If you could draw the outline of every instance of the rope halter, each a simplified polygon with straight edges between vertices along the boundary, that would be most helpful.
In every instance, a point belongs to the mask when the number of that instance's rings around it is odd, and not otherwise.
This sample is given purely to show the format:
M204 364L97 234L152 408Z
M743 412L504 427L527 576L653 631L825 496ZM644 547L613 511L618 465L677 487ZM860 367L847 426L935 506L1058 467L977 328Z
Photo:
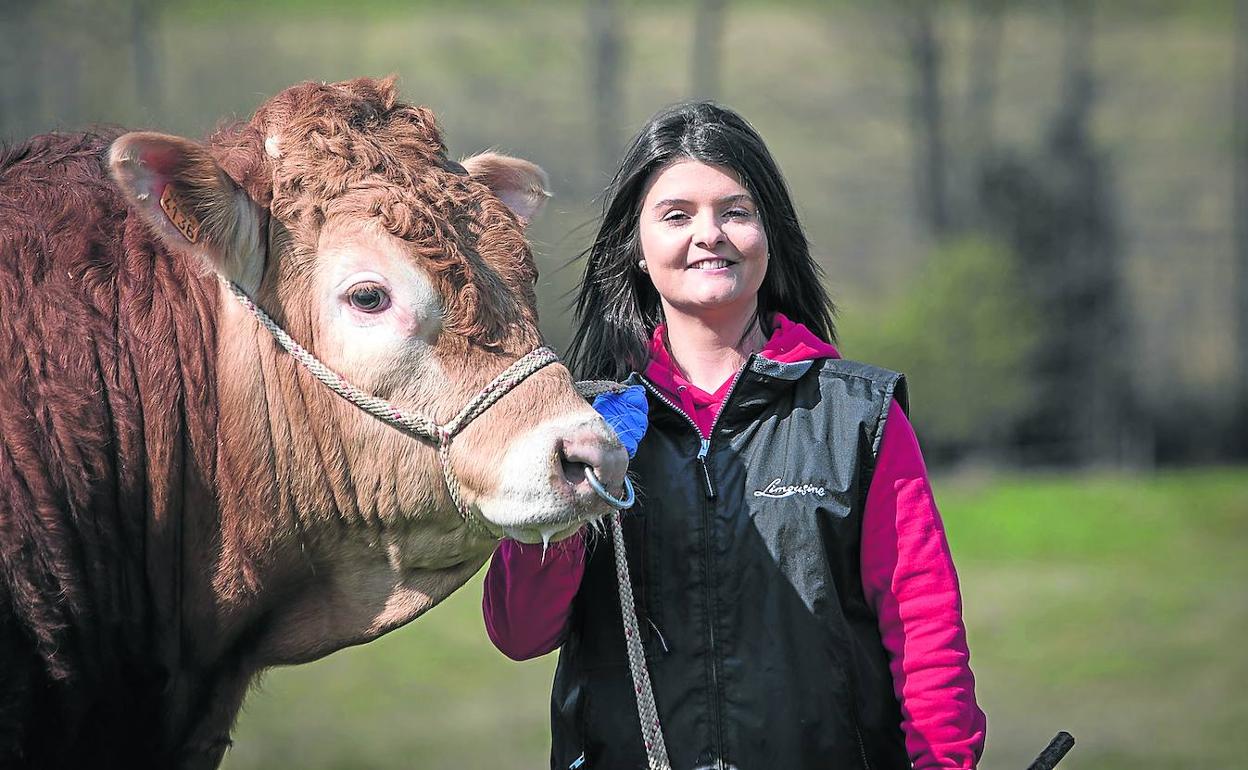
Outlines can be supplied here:
M329 368L292 338L235 283L222 278L222 282L230 292L274 337L282 346L318 380L343 398L384 422L428 441L436 446L447 488L465 524L494 540L498 537L480 516L474 516L463 497L448 454L452 440L470 422L535 372L560 359L550 347L540 346L518 359L490 382L444 426L422 415L405 411L385 400L365 393ZM586 467L586 477L593 490L616 511L610 517L621 609L624 621L626 648L637 701L648 770L671 770L644 652L625 551L621 512L634 504L635 496L631 482L625 476L623 500L606 491L591 467ZM609 392L620 392L625 388L618 383L603 381L577 382L578 393L587 398Z
M535 372L559 360L557 355L550 347L540 346L515 361L474 396L450 421L443 425L425 416L404 410L381 398L367 394L333 371L292 338L234 282L221 278L223 284L237 300L273 335L277 342L311 373L318 380L340 396L383 422L430 442L436 447L447 488L461 516L466 524L493 539L499 538L479 516L474 516L465 500L450 461L450 448L453 438L478 416Z

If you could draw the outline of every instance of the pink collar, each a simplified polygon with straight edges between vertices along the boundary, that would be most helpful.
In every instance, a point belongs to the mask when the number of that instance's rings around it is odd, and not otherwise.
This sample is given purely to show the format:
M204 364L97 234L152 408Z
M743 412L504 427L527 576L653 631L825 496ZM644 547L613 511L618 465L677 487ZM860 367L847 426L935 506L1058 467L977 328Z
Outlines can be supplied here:
M678 401L687 410L715 405L722 401L734 378L729 378L712 393L704 391L686 380L672 359L664 342L666 325L660 324L652 335L649 351L649 361L645 374L652 382ZM825 358L840 358L839 353L834 346L822 340L802 324L791 321L780 312L773 315L773 333L758 355L779 363L794 363Z

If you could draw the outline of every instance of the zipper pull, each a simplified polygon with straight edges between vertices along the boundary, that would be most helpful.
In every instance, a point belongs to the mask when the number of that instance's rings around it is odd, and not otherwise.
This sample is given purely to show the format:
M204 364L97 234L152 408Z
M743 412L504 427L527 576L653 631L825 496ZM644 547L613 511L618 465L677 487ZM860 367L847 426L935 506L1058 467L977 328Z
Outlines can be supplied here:
M710 476L706 461L710 446L709 438L701 441L700 449L696 458L701 470L703 484L707 499L712 500L716 499L716 492Z

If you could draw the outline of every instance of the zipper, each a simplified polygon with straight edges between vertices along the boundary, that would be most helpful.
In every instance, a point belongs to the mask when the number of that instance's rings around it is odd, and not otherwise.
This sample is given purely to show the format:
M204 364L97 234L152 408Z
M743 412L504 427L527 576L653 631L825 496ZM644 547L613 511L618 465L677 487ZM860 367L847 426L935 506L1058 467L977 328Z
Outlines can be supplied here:
M706 493L706 499L715 500L715 491L710 482L710 473L706 468L706 453L710 452L710 438L701 438L701 429L692 417L674 403L660 391L658 386L642 376L638 378L646 389L662 402L668 405L673 412L684 418L689 427L694 429L694 434L701 439L701 445L698 450L698 466L703 474L703 482ZM714 424L711 424L711 429L715 428Z
M718 679L718 668L719 662L716 642L714 613L708 611L708 624L711 659L712 683L715 700L715 719L717 738L716 760L720 770L724 770L724 751L723 722L720 707L720 687ZM706 462L706 457L720 417L729 407L731 398L741 377L752 362L755 354L751 354L735 375L725 395L720 408L712 422L706 438L702 443L699 454L706 482L707 500L715 501L715 493ZM710 510L712 505L704 506L704 530L706 591L709 610L713 603Z
M857 715L855 715L854 725L855 733L864 770L872 770L867 757L864 743L858 721ZM856 704L853 705L856 709Z
M707 460L711 446L711 439L721 416L728 406L739 380L751 364L757 354L751 354L734 376L708 432L707 437L702 437L700 429L695 421L681 408L674 403L642 374L638 378L645 388L688 422L700 439L700 447L695 459L700 473L700 481L707 500L717 500L717 493L709 469Z
M707 499L712 500L716 499L716 492L707 467L706 459L710 446L710 439L703 439L698 453L696 459L700 469L705 493Z
M714 613L710 611L714 604L711 558L711 509L717 496L709 471L707 460L714 432L720 417L726 411L739 380L751 364L756 354L751 354L734 376L708 432L706 437L701 437L701 432L694 420L663 394L644 376L639 377L644 386L660 400L686 419L701 439L696 459L701 473L704 492L710 504L703 507L704 543L704 578L708 620L707 625L710 656L716 738L716 765L719 770L724 770L723 748L724 744L722 716L720 712L720 686L718 678L718 660Z
M716 415L708 432L708 436L712 436L722 414L726 411L738 382L757 356L757 354L750 354L735 375L727 391L726 392L719 411Z
M871 766L867 756L864 739L862 735L858 705L859 704L858 695L859 687L857 673L851 661L845 668L850 697L850 704L854 733L859 751L863 770L871 770Z

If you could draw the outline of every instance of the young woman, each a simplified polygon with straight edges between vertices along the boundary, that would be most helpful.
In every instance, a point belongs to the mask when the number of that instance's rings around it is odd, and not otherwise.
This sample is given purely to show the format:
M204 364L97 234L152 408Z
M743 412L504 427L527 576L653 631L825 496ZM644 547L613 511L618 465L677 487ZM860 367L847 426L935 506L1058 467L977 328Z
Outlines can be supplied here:
M955 570L906 408L904 379L896 373L840 359L834 346L833 312L780 172L758 134L738 114L707 102L666 109L650 120L634 140L607 192L601 226L588 258L568 360L581 379L629 378L647 391L650 423L632 464L639 504L623 521L633 585L657 707L673 768L972 768L982 751L986 719L976 703ZM487 629L498 648L517 660L563 648L554 684L552 768L639 768L647 765L628 666L610 540L575 537L549 551L504 541L489 566L483 603Z

